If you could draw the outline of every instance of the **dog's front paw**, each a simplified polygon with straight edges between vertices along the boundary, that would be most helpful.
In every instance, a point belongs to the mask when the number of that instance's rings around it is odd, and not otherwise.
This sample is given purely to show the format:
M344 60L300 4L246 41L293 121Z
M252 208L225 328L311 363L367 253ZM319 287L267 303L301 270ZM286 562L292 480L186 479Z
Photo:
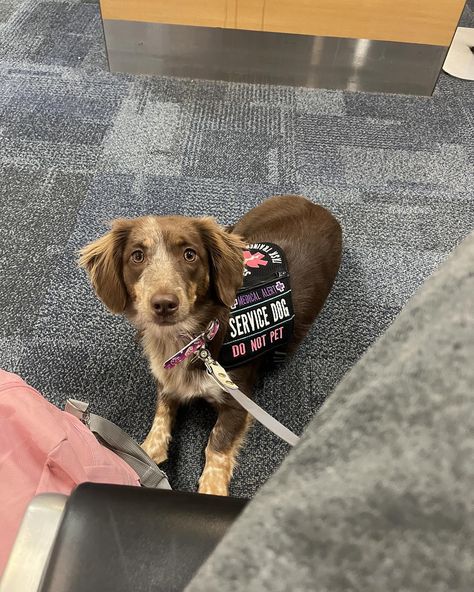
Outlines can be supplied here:
M167 455L168 442L163 440L162 438L157 438L155 434L150 433L145 440L141 445L141 447L156 464L160 464L167 460L168 453Z
M203 474L201 478L199 483L199 487L198 491L202 494L209 494L223 496L228 496L228 484L227 480L218 475L209 475Z

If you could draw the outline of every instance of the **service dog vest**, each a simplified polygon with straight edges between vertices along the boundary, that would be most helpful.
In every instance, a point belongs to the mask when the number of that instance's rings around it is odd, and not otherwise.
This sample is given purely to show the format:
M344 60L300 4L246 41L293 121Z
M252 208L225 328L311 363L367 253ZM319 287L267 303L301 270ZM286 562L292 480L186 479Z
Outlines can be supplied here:
M270 360L274 363L282 362L286 354L284 350L292 335L294 314L291 295L290 278L283 250L277 245L270 243L256 243L248 246L244 251L244 279L242 288L238 291L230 313L228 330L219 357L220 362L227 370L249 362L260 356L271 353Z

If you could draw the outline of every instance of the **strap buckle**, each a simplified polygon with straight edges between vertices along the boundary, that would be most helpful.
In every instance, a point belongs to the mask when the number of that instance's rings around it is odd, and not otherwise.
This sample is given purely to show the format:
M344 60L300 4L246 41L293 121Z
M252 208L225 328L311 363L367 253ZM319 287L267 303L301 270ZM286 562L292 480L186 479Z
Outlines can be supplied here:
M82 423L88 427L90 427L90 418L89 403L87 402L71 399L67 399L67 401L64 410L79 419Z

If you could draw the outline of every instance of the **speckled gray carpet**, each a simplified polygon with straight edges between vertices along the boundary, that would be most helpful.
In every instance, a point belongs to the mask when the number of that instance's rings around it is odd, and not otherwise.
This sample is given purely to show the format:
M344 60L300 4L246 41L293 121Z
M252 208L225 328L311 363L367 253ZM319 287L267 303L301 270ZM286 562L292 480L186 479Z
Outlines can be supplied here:
M112 217L157 214L215 215L222 223L229 223L267 196L284 192L301 193L331 209L343 225L345 244L342 270L324 311L296 357L285 368L263 379L256 399L292 429L300 432L343 375L390 323L413 292L474 225L474 84L442 76L432 99L114 75L107 71L98 7L95 1L0 1L0 366L18 373L59 406L69 397L91 400L94 409L124 427L138 440L144 437L153 417L155 389L145 361L126 321L105 312L76 263L76 249L105 231L104 222ZM205 403L197 403L181 411L167 469L175 489L194 489L201 469L205 442L214 417ZM252 495L280 463L288 448L258 425L247 440L232 486L233 495ZM471 9L466 9L464 25L474 25Z

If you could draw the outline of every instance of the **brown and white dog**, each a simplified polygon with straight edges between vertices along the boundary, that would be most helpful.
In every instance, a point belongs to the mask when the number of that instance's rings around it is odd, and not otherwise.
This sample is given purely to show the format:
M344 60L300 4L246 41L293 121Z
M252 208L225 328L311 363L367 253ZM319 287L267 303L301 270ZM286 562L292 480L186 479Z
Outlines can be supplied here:
M294 314L294 331L289 350L293 350L304 336L324 304L338 271L341 255L341 229L335 218L326 210L302 197L292 196L278 196L269 199L250 211L231 229L222 229L213 218L166 217L150 216L134 219L117 219L109 232L80 251L80 265L85 268L99 297L112 312L124 314L137 328L153 374L158 384L157 408L152 427L143 445L146 452L159 464L166 459L174 419L178 405L198 396L203 397L217 408L218 417L207 444L205 467L199 481L199 492L226 496L238 452L250 424L248 413L212 381L201 362L185 361L171 369L165 370L162 363L190 341L185 335L201 333L210 321L217 318L220 322L220 330L208 348L216 359L227 329L230 308L243 279L243 246L250 243L269 242L279 245L285 252L291 279ZM251 397L262 358L231 371L230 376L243 392Z

